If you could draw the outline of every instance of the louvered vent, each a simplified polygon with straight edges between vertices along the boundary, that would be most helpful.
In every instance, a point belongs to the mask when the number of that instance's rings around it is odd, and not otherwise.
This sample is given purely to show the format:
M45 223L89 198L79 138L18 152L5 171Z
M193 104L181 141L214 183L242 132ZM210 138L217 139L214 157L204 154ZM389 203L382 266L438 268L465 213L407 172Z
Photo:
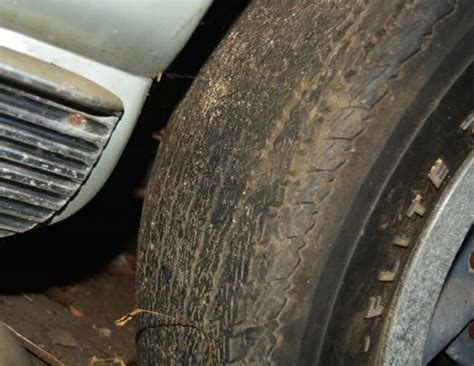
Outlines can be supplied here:
M84 94L67 93L79 89L63 84L48 94L46 87L51 87L40 80L20 72L22 77L22 84L10 77L12 68L2 68L0 64L0 238L27 231L38 224L46 221L63 208L84 182L101 153L119 119L121 111L108 112L102 107L94 109L95 103L84 103ZM62 96L66 97L61 101Z

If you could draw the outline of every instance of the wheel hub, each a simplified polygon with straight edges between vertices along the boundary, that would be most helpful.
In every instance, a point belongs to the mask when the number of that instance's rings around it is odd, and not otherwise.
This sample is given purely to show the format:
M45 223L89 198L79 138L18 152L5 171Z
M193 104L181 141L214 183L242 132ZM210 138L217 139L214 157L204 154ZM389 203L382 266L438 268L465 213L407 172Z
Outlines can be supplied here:
M466 242L474 221L474 153L471 153L443 193L418 241L418 245L408 265L393 303L385 337L382 365L425 364L463 330L473 317L472 285L474 273L471 274L469 264L472 241ZM461 334L451 345L458 347L457 343L463 339ZM463 242L468 244L462 249Z

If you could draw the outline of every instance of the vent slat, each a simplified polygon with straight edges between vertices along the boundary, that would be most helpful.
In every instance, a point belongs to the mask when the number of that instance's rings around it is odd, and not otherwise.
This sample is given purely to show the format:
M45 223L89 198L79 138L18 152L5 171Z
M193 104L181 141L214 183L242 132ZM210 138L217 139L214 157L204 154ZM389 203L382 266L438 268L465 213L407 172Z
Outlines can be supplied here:
M64 207L72 196L77 192L95 164L120 117L116 114L104 115L102 111L96 116L62 105L55 101L13 87L0 84L0 238L26 231L39 224L43 223Z

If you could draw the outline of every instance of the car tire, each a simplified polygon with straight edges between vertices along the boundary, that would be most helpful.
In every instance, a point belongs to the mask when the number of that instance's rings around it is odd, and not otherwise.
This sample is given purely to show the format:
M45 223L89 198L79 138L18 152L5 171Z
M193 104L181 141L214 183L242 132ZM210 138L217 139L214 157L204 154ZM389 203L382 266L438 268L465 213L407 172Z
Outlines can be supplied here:
M140 232L137 284L137 306L197 323L212 340L212 364L292 365L296 364L349 365L379 363L390 306L417 239L445 186L472 149L472 133L460 127L473 110L471 87L474 80L474 2L440 0L374 1L253 1L203 68L172 118L162 141L149 183ZM207 362L207 338L189 326L145 313L139 317L137 339L141 364L203 364Z

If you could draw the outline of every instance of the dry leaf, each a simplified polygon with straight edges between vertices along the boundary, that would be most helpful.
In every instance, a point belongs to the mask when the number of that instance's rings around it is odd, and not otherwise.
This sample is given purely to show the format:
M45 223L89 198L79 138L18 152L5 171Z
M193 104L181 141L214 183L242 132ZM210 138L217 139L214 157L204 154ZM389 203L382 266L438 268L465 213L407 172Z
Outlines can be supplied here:
M69 312L74 316L78 318L84 318L85 316L85 314L83 310L73 305L69 305L68 308Z

